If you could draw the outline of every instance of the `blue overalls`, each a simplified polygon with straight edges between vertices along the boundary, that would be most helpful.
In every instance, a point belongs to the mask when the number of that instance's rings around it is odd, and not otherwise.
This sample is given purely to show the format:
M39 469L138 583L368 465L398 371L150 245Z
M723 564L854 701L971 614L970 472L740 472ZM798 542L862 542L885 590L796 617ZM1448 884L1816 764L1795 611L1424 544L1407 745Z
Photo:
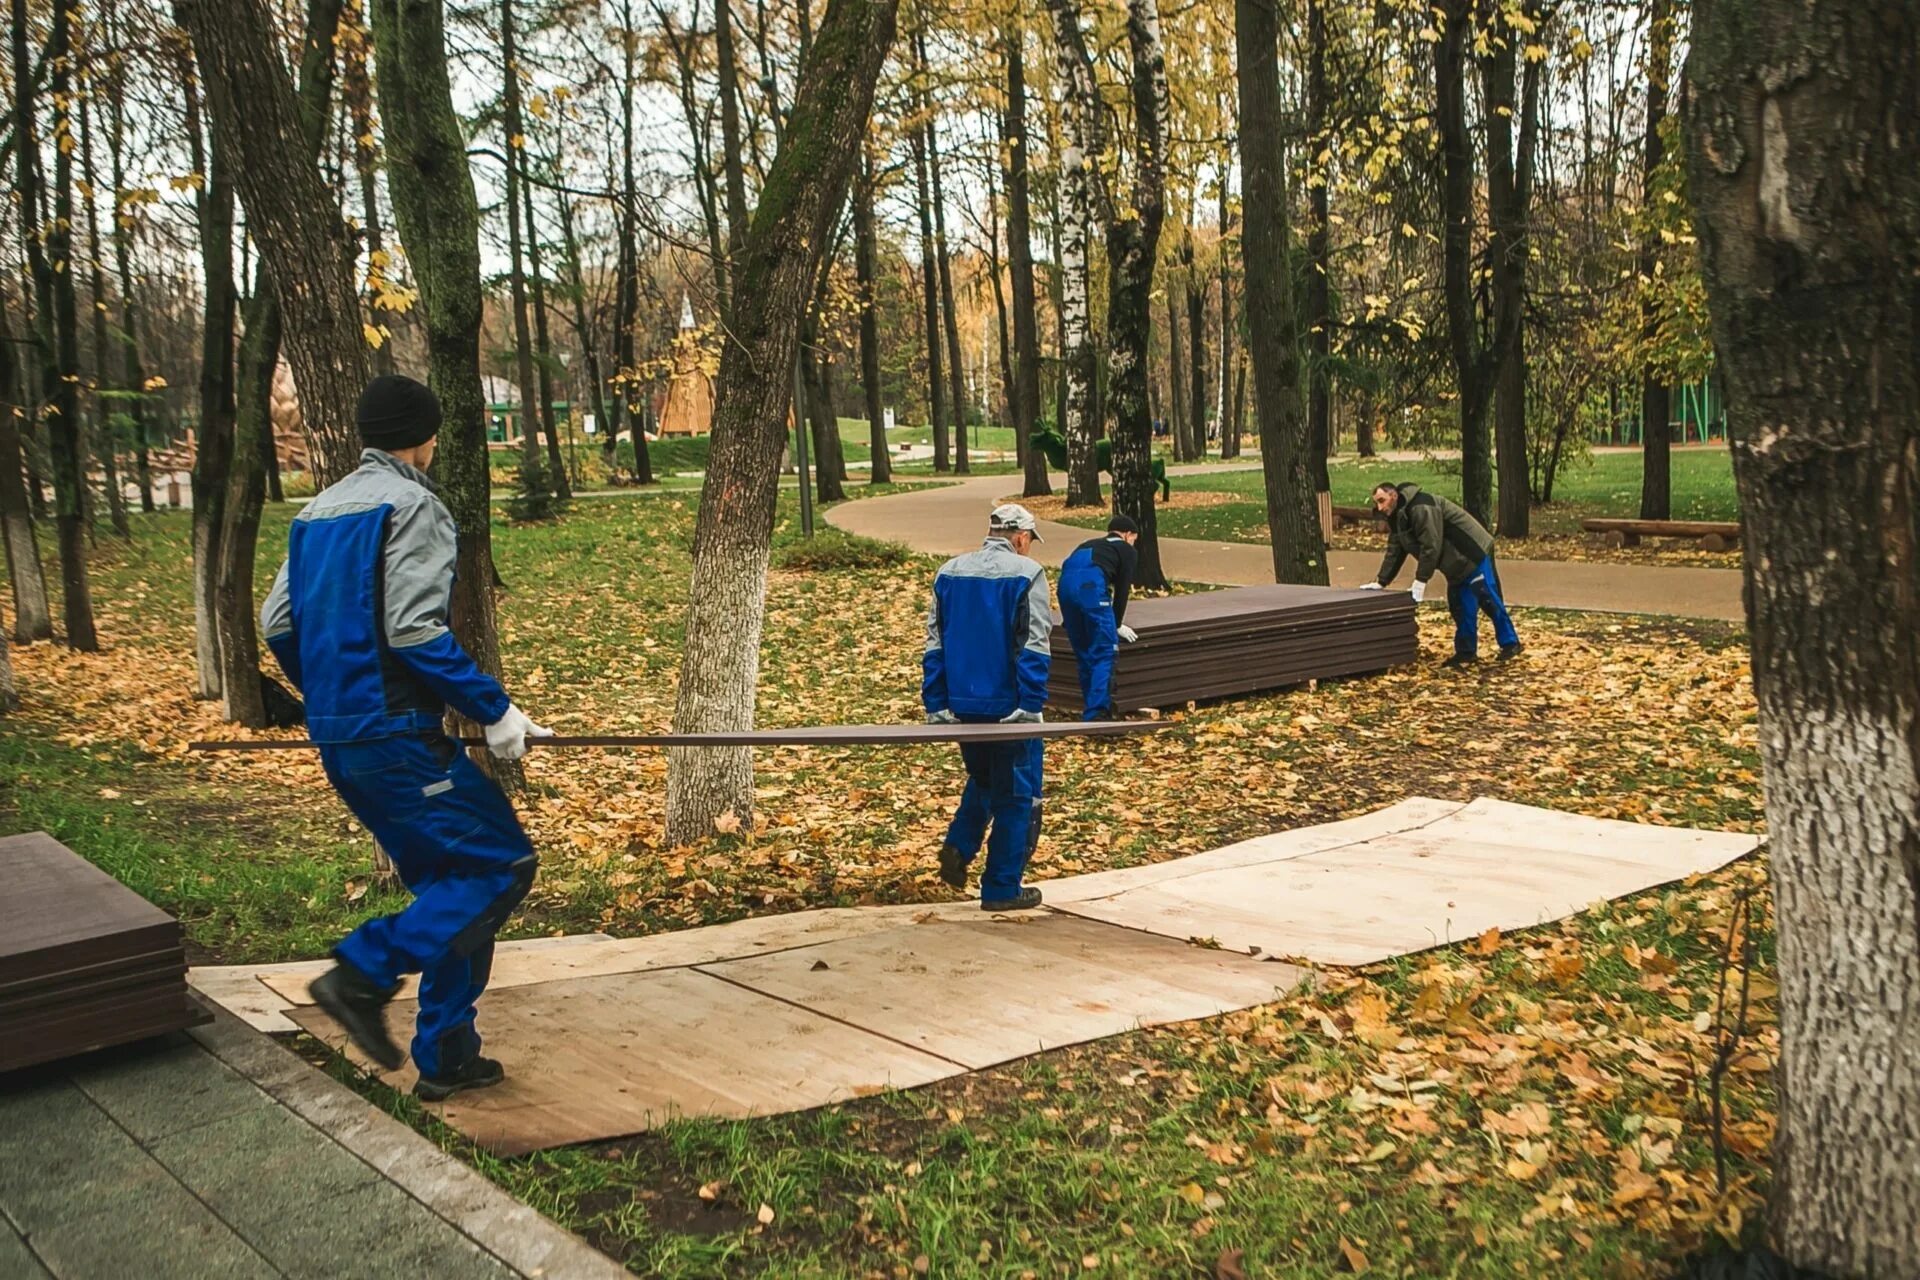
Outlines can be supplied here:
M1062 567L1059 584L1061 614L1074 654L1083 707L1082 719L1090 721L1112 713L1112 678L1118 640L1110 583L1104 570L1095 562L1090 546L1081 546L1069 556Z
M367 921L337 945L333 954L385 989L413 971L422 975L412 1057L424 1077L449 1076L479 1054L474 1005L488 982L496 932L531 888L537 863L533 848L504 794L440 728L447 705L477 723L491 724L505 714L509 702L498 682L478 669L447 629L455 557L454 523L426 475L379 450L368 449L358 470L317 496L294 520L287 558L262 609L262 630L275 657L305 698L309 730L330 781L348 808L385 850L414 899L404 910Z
M1465 659L1477 657L1479 611L1483 606L1493 621L1497 642L1504 649L1519 643L1517 633L1504 602L1493 558L1490 554L1483 559L1465 583L1457 584L1449 581L1449 607L1456 624L1455 653Z
M1017 709L1039 712L1044 705L1050 660L1051 615L1046 576L1037 562L1014 552L1005 538L989 537L980 550L950 560L936 575L923 663L923 703L929 712L950 711L964 723L997 723ZM1020 896L1023 872L1039 838L1043 788L1043 747L1038 738L1011 742L960 744L968 779L945 841L971 861L986 840L987 858L980 882L983 901L1008 901Z

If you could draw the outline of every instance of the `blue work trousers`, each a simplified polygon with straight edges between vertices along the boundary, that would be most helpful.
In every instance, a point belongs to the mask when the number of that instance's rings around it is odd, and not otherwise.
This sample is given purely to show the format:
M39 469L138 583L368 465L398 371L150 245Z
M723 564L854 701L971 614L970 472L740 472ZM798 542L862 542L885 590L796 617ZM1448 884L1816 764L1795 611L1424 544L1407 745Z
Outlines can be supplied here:
M333 953L381 986L391 986L407 973L421 974L416 1033L410 1052L423 1076L449 1075L478 1055L481 1040L474 1028L475 1004L488 982L496 932L532 886L536 864L533 848L503 792L450 739L435 732L321 746L326 774L349 809L378 841L415 898L403 911L367 921L338 944Z
M998 743L961 743L968 779L945 842L971 860L978 853L984 837L987 848L986 864L981 879L981 899L991 902L1016 898L1021 890L1023 872L1039 838L1042 806L1043 742L1037 739ZM963 723L992 723L993 717L962 716Z
M1070 557L1058 581L1062 618L1074 653L1083 706L1082 720L1093 720L1113 712L1112 683L1118 636L1106 575L1086 557Z
M1503 599L1493 557L1488 555L1464 584L1449 583L1448 604L1456 624L1455 653L1470 659L1477 655L1479 611L1484 607L1493 622L1497 641L1503 649L1518 643L1518 636Z

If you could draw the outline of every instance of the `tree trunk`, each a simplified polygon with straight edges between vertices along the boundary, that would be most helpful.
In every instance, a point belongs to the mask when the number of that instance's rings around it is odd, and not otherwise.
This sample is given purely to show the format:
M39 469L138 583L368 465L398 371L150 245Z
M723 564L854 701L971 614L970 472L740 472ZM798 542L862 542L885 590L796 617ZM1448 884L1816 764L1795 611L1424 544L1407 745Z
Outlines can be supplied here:
M1166 309L1166 335L1168 350L1167 393L1162 402L1169 420L1175 461L1190 462L1193 456L1192 437L1188 422L1184 389L1186 384L1183 336L1176 296L1178 291L1169 271L1163 290Z
M19 426L29 411L24 392L24 372L17 363L15 340L5 324L4 310L0 308L0 395L9 399L0 405L0 537L3 537L14 601L13 638L22 644L52 637L51 613L37 543L37 535L23 478L23 463Z
M1307 0L1308 51L1307 148L1311 161L1307 180L1310 214L1307 243L1306 306L1309 438L1311 442L1309 467L1316 496L1331 492L1327 459L1333 451L1331 421L1331 317L1330 166L1319 162L1318 155L1331 152L1332 140L1328 127L1326 0Z
M1185 262L1187 319L1186 332L1189 353L1188 374L1190 380L1189 423L1195 459L1204 460L1208 452L1205 299L1205 287L1193 266L1191 227L1186 232Z
M549 513L546 498L550 491L541 456L539 434L541 410L534 367L522 249L521 197L524 128L521 114L518 58L513 0L500 0L499 18L503 60L503 121L506 159L505 194L508 215L510 292L515 342L515 363L520 400L519 424L522 435L521 490L519 496L524 514L539 518Z
M1525 411L1524 316L1525 261L1527 252L1524 200L1526 177L1515 169L1514 121L1520 114L1516 93L1516 70L1522 33L1505 17L1491 35L1492 51L1482 62L1492 274L1493 329L1494 437L1498 478L1497 530L1503 538L1525 538L1529 532L1530 496Z
M225 137L216 129L203 151L198 91L192 83L191 71L183 67L190 148L196 170L206 178L196 202L203 277L202 359L199 383L200 423L192 476L192 535L195 638L196 697L207 701L222 695L217 596L221 532L224 525L235 433L235 304L232 243L234 192L231 157Z
M360 197L361 233L370 264L377 270L385 271L389 259L377 192L378 157L373 104L373 89L369 72L372 43L363 4L356 0L350 32L340 41L342 94L353 140L354 162ZM370 366L375 375L396 373L395 344L387 341L371 353ZM277 483L277 462L269 433L269 445L262 458L268 476ZM310 38L303 46L303 89L307 82L304 73L306 61L324 52ZM365 309L371 324L376 313L369 295ZM311 27L313 11L310 5L308 22Z
M1006 165L1008 263L1010 279L1013 376L1008 410L1017 438L1029 441L1040 411L1040 363L1032 250L1031 204L1029 189L1030 167L1024 61L1024 28L1018 15L1008 21L1003 33L1007 63L1007 103L1003 131ZM1031 447L1025 452L1023 496L1048 496L1052 492L1045 456Z
M466 135L452 104L441 0L375 0L372 12L391 197L398 232L419 285L426 330L429 382L444 410L434 471L457 527L458 556L451 611L454 635L482 670L500 675L491 539L487 415L479 369L479 341L483 310L479 249L479 215L466 154ZM509 784L517 779L514 770L495 770Z
M338 204L301 140L300 109L291 77L279 54L274 21L265 0L175 0L176 19L190 32L203 75L213 130L232 162L238 192L279 302L288 360L299 391L312 468L319 485L331 484L357 467L360 447L354 427L354 408L370 367L353 277L354 241L338 212ZM385 112L390 129L395 115Z
M1641 519L1666 519L1671 517L1671 452L1670 441L1671 395L1668 375L1662 370L1650 366L1643 371L1641 388L1643 476L1640 515ZM1651 0L1643 174L1643 200L1651 201L1655 172L1664 159L1664 143L1659 130L1668 110L1668 80L1675 32L1671 0ZM1638 265L1643 283L1653 279L1659 241L1651 232L1641 246ZM1651 339L1656 324L1655 309L1649 301L1643 308L1643 337Z
M1218 222L1220 229L1219 302L1221 343L1220 416L1222 441L1221 452L1223 460L1240 457L1239 417L1233 411L1231 388L1238 365L1236 346L1237 328L1233 310L1230 248L1232 235L1232 224L1228 181L1229 157L1223 154L1220 167Z
M925 130L918 128L911 133L919 198L919 217L922 264L923 306L927 356L927 378L934 453L934 471L943 473L951 468L942 365L940 322L940 295L934 245Z
M0 714L5 714L14 710L19 706L19 701L9 647L4 628L0 628Z
M727 257L737 254L747 230L748 210L745 191L744 166L738 105L738 72L730 0L715 0L715 21L718 86L721 106L722 138L727 227ZM720 307L723 318L731 314L731 299L723 274L720 279Z
M753 724L767 571L798 326L813 295L821 258L864 139L873 96L894 32L897 0L831 0L801 67L793 107L735 269L736 307L722 358L709 462L695 532L693 569L674 728L682 732L745 729ZM666 836L672 845L709 835L723 814L750 822L753 797L751 755L747 749L693 749L670 752Z
M1328 582L1325 552L1309 465L1312 450L1302 394L1298 322L1293 300L1279 80L1276 58L1277 18L1275 9L1256 0L1235 0L1240 116L1239 139L1245 208L1266 211L1268 216L1246 218L1242 232L1247 317L1275 581L1324 585Z
M633 31L630 4L623 3L623 74L620 100L622 104L622 202L619 217L620 247L616 301L616 355L621 377L614 421L609 424L609 440L615 440L622 411L629 422L636 483L645 486L654 482L645 433L644 413L637 411L632 399L636 395L634 329L638 321L638 257L637 240L638 204L633 127L638 32Z
M95 651L98 647L91 605L84 542L84 470L80 441L76 304L71 270L72 182L71 147L57 146L51 217L42 230L40 162L31 94L17 94L15 138L19 162L18 194L22 229L35 291L34 336L39 349L50 459L55 491L56 535L63 589L63 614L68 645L80 651ZM51 66L48 89L55 106L54 135L65 138L72 97L70 34L72 23L71 0L55 0L47 56ZM27 53L28 19L25 0L13 0L11 11L15 85L31 83Z
M140 312L134 293L131 264L135 218L119 209L119 193L126 189L125 80L123 64L117 62L108 80L110 174L116 196L113 239L121 308L121 339L124 349L124 384L133 396L129 403L135 475L143 513L155 511L148 444L146 380L139 347Z
M855 196L856 263L860 311L860 347L863 387L870 434L870 484L879 485L891 482L891 467L880 384L878 320L875 293L877 249L874 214L874 175L871 149L863 147L861 172Z
M1051 0L1059 71L1065 99L1069 138L1060 159L1064 191L1060 216L1061 338L1065 396L1061 422L1068 455L1066 507L1103 505L1095 448L1099 420L1095 415L1096 362L1091 324L1089 252L1094 200L1092 167L1099 150L1099 114L1101 106L1084 45L1077 6L1069 0Z
M1438 122L1444 160L1442 192L1443 228L1443 290L1450 352L1455 375L1461 434L1462 504L1481 523L1492 526L1492 460L1487 420L1493 356L1478 334L1474 300L1474 154L1466 122L1465 85L1468 48L1473 40L1473 0L1444 0L1442 37L1434 52Z
M1694 7L1687 113L1689 177L1716 350L1725 372L1735 474L1741 499L1747 601L1777 921L1781 1037L1779 1134L1774 1149L1773 1237L1791 1263L1832 1275L1920 1276L1920 737L1920 363L1920 293L1920 134L1920 17L1912 4L1855 0L1703 0Z
M520 155L522 165L521 182L522 208L532 287L532 309L541 425L547 441L548 461L555 496L562 501L571 499L571 487L561 448L553 404L552 371L553 356L550 340L539 232L535 221L532 187L525 174L525 152L523 148Z
M132 536L119 476L117 459L119 435L112 405L104 395L113 381L108 364L110 348L107 336L107 313L95 194L98 186L94 161L91 97L80 99L81 143L85 217L87 225L90 278L93 376L94 450L100 464L112 530L124 540Z
M929 113L925 127L933 202L936 253L950 392L951 419L953 424L955 471L963 475L970 472L967 432L969 413L957 320L957 306L952 283L951 262L945 228L943 183L937 124L933 115ZM920 56L922 68L927 64L923 47ZM924 42L924 31L918 37Z

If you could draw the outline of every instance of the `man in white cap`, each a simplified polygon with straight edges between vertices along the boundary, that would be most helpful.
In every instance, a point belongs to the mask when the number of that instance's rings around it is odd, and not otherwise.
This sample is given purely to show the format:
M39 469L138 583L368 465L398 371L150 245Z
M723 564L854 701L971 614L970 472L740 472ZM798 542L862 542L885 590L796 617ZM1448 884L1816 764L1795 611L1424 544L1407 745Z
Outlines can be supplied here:
M1019 504L1004 504L992 510L988 536L980 549L949 560L936 575L928 621L922 696L929 723L1038 723L1045 700L1050 661L1051 604L1045 571L1025 554L1038 538L1034 516ZM1022 875L1039 837L1042 806L1043 743L1031 739L1017 742L961 744L969 778L939 855L942 881L965 890L970 866L985 839L988 854L981 880L981 905L985 911L1029 910L1041 904L1040 890L1022 886Z

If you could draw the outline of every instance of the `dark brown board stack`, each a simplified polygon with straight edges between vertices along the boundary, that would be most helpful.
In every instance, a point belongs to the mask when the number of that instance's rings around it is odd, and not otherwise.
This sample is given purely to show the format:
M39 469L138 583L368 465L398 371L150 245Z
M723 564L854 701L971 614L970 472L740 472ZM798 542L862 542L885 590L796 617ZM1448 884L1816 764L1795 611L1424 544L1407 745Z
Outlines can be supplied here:
M43 832L0 838L0 1073L206 1022L209 1016L188 993L182 933L178 922Z
M1312 680L1369 674L1414 661L1418 653L1417 629L1411 595L1397 591L1366 591L1273 584L1132 601L1125 622L1139 634L1136 642L1119 645L1114 674L1114 704L1117 711L1177 706L1186 702L1282 688ZM1058 615L1051 640L1050 707L1074 714L1083 709L1074 654Z

